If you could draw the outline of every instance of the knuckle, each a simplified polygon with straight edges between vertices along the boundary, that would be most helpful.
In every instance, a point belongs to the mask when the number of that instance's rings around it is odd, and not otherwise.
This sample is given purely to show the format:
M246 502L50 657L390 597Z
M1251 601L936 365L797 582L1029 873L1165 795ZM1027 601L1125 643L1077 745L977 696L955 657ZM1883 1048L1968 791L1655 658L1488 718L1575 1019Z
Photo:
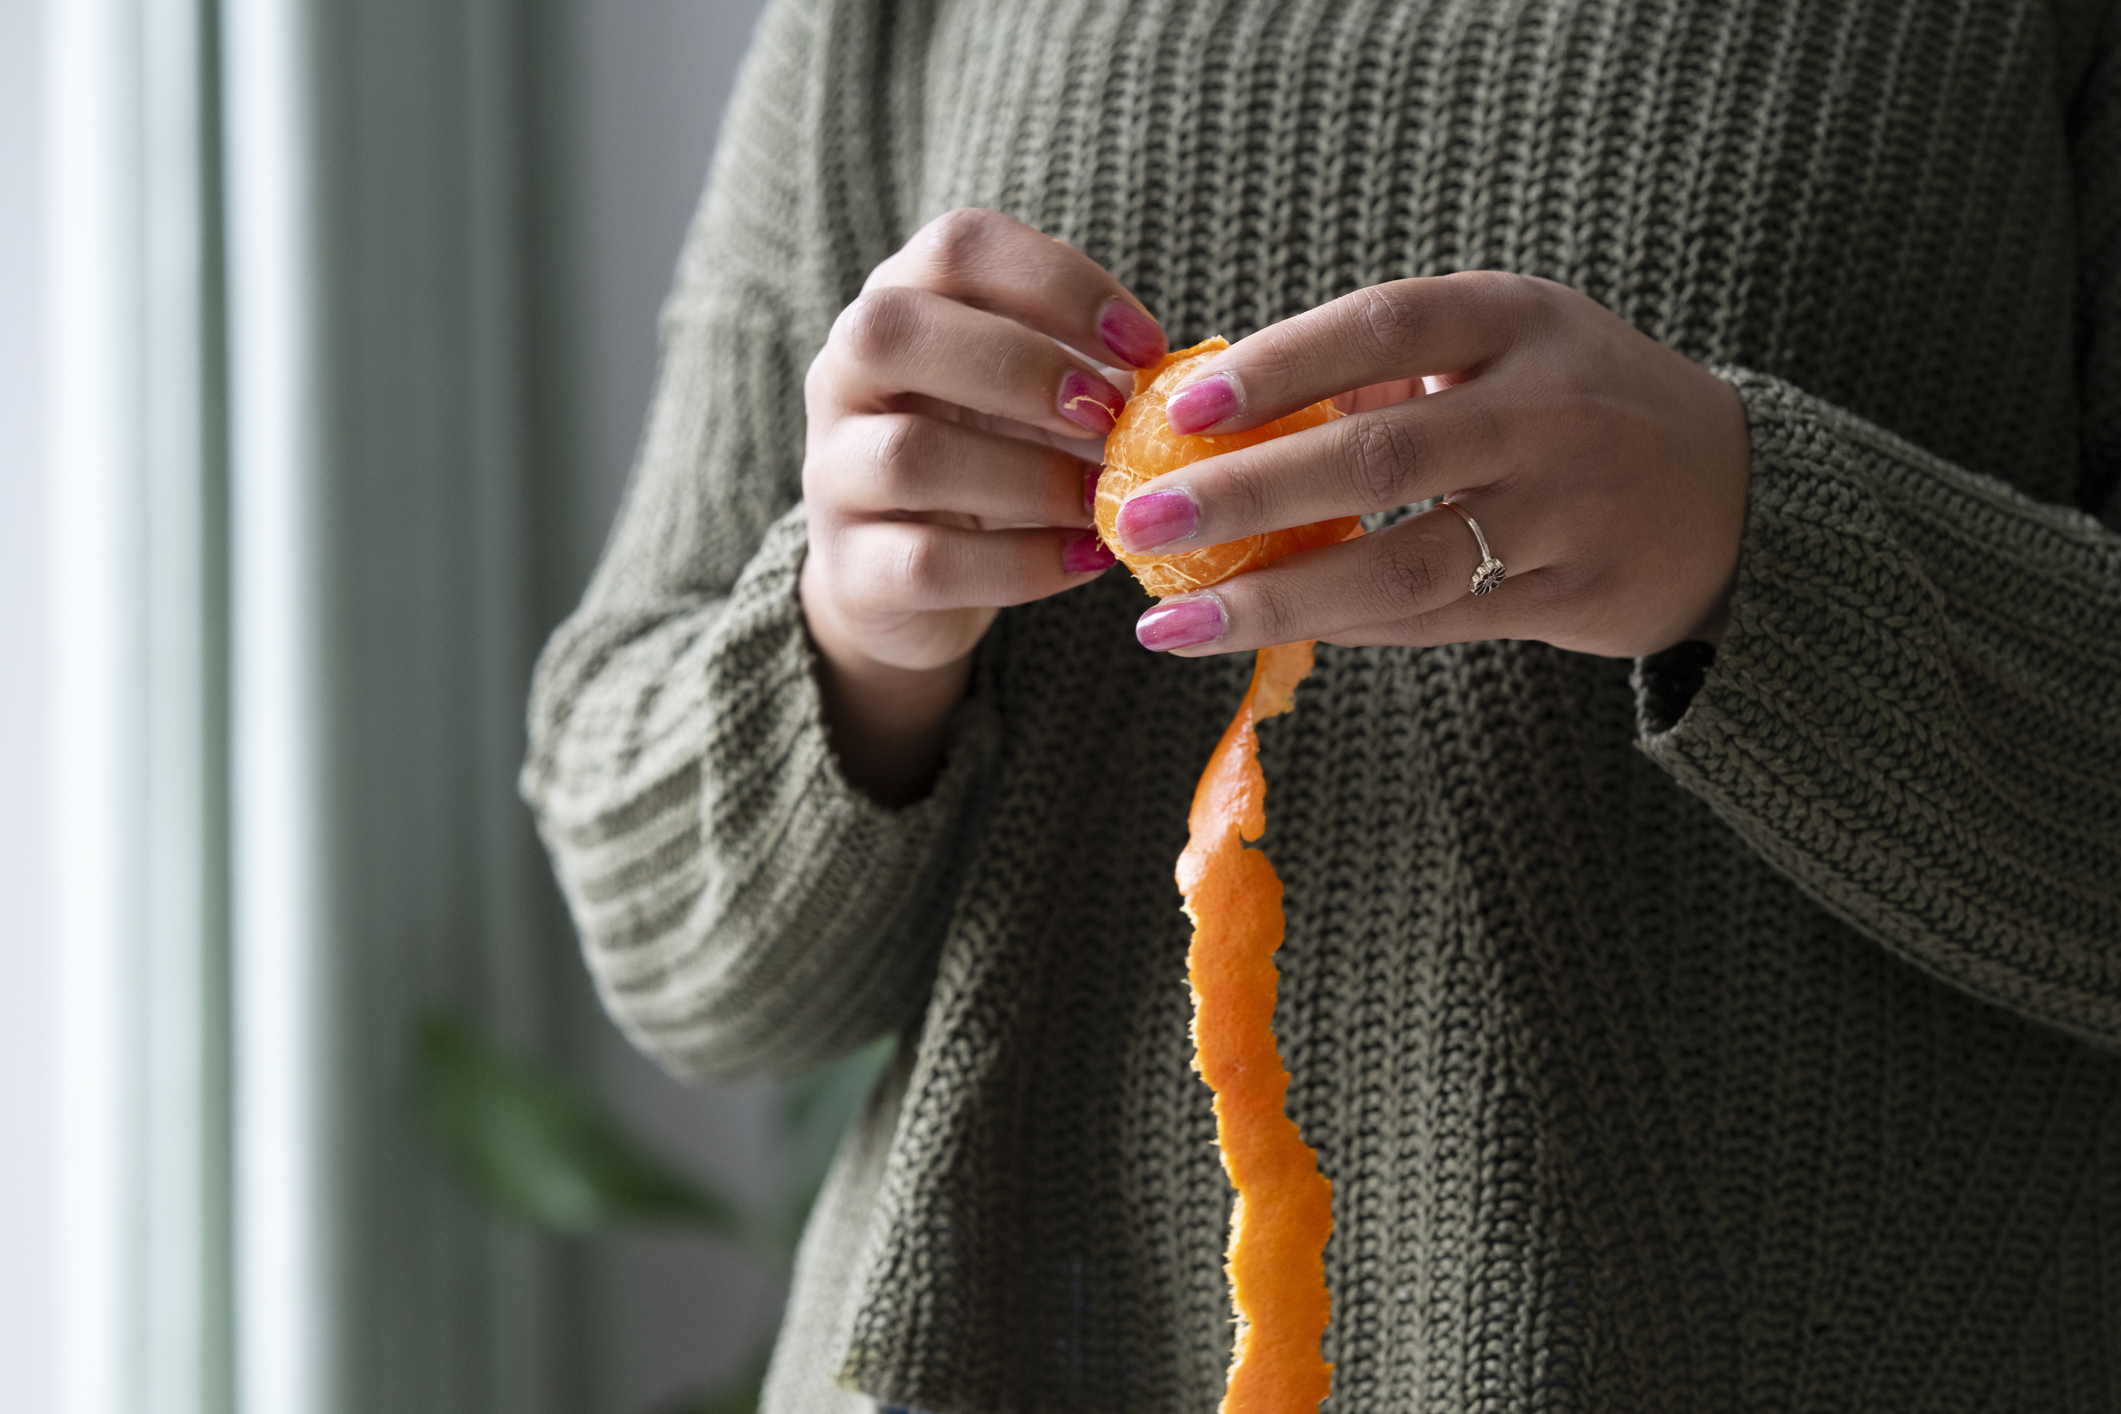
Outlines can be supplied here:
M1402 299L1394 285L1369 286L1350 295L1349 317L1358 332L1394 367L1412 356L1420 340L1419 319L1410 301Z
M1534 282L1525 277L1512 272L1490 269L1481 269L1456 272L1444 278L1476 297L1503 300L1515 298L1527 291Z
M834 339L856 363L882 362L889 359L910 340L919 321L911 292L902 287L888 286L864 292L848 305L835 323Z
M1528 308L1536 282L1512 272L1489 269L1457 272L1445 278L1457 294L1481 308Z
M1490 272L1497 275L1492 293L1499 307L1506 310L1513 336L1518 339L1544 333L1553 328L1563 318L1565 299L1570 293L1566 288L1550 281L1519 275L1504 275L1499 272Z
M1474 270L1454 273L1444 278L1469 311L1478 311L1481 318L1501 321L1507 337L1513 341L1535 320L1544 301L1536 288L1541 282L1511 272L1495 270Z
M1543 277L1524 275L1508 275L1510 289L1528 310L1539 316L1550 316L1564 313L1571 305L1581 302L1584 297L1570 287Z
M1265 642L1285 642L1302 635L1300 598L1275 575L1256 575L1246 577L1250 582L1243 587L1250 591L1246 617L1258 637Z
M1248 388L1276 389L1285 387L1300 378L1311 358L1308 347L1311 341L1308 335L1301 339L1270 337L1247 349L1243 375Z
M1271 478L1256 468L1240 465L1229 469L1215 489L1215 498L1228 517L1233 530L1249 533L1271 525L1276 498L1271 487Z
M1435 596L1436 572L1431 559L1409 544L1400 543L1390 546L1375 564L1374 590L1383 618L1402 618L1430 607Z
M1416 477L1424 456L1420 437L1404 419L1385 412L1346 420L1341 465L1348 495L1366 512L1394 508L1404 500L1404 489Z
M925 419L905 414L876 416L863 460L867 482L882 504L902 508L910 503L928 438Z
M896 539L889 576L901 586L904 597L916 604L932 604L942 599L948 582L948 556L944 542L927 527L908 527Z
M955 286L967 281L978 271L997 234L1009 218L994 210L967 207L954 209L939 216L923 228L918 238L923 260L944 287Z
M803 391L807 415L814 418L828 397L831 374L830 350L829 345L820 349L806 369L803 381Z

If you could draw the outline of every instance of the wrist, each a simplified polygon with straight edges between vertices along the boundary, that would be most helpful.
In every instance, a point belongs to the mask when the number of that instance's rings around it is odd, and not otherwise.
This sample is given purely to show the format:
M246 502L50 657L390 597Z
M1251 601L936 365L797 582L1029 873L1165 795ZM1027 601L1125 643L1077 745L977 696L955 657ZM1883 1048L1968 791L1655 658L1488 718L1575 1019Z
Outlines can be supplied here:
M1707 543L1723 547L1716 561L1721 570L1718 594L1685 639L1720 647L1727 629L1748 516L1752 457L1750 427L1742 395L1730 382L1703 368L1711 405L1709 453L1705 463L1714 469L1708 479L1708 487L1715 495L1713 532Z
M898 807L919 799L929 791L942 766L949 717L969 684L972 656L970 651L940 665L907 667L874 657L861 647L861 636L832 609L806 572L800 592L806 628L816 656L817 680L828 738L847 780L881 804Z

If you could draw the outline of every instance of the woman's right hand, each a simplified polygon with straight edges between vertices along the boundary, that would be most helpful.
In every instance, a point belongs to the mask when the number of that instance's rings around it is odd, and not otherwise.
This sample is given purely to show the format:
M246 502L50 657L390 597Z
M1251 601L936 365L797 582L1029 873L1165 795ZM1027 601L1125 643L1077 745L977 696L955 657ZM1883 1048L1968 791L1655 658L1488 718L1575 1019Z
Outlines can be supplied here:
M997 212L963 209L937 217L877 268L838 320L806 377L807 435L803 478L809 542L799 590L806 622L819 654L827 723L843 768L856 785L890 805L923 795L940 763L943 723L965 688L972 652L1000 607L1035 600L1087 582L1114 563L1092 529L1088 505L1103 441L1125 398L1077 348L1131 367L1154 363L1168 347L1161 330L1112 276L1077 250Z

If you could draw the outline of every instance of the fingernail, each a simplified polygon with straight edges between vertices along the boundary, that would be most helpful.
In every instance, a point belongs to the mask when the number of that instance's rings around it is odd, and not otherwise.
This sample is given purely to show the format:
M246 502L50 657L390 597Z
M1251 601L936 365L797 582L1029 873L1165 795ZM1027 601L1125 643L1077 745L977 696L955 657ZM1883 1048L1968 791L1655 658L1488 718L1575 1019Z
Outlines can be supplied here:
M1182 433L1195 433L1232 417L1241 409L1234 374L1216 373L1199 379L1187 385L1169 400L1166 410L1167 419L1172 428Z
M1191 493L1183 489L1174 488L1132 496L1121 505L1116 518L1116 529L1121 543L1130 551L1140 553L1149 552L1192 535L1198 528L1201 510Z
M1101 465L1089 470L1084 476L1083 495L1085 512L1094 515L1097 491L1103 469Z
M1168 350L1168 341L1156 322L1124 300L1115 298L1105 304L1097 322L1098 332L1109 350L1123 362L1136 367L1145 367L1160 360Z
M1072 370L1063 378L1058 399L1058 408L1061 415L1092 432L1102 435L1112 428L1125 400L1122 392L1103 379L1079 370Z
M1064 569L1069 575L1110 569L1116 562L1116 557L1094 531L1085 531L1072 538L1063 545L1062 556Z
M1153 651L1163 652L1208 643L1220 637L1225 632L1226 622L1223 605L1213 596L1203 594L1166 600L1143 614L1137 621L1136 634L1141 645Z

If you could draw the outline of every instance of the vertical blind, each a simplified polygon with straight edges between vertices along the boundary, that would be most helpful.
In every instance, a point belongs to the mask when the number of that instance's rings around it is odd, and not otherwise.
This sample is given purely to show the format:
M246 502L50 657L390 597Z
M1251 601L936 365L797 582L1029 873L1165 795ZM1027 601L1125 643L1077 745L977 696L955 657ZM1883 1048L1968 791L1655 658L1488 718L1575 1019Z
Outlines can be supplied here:
M51 397L55 955L60 1001L60 1408L68 1414L578 1409L585 1380L569 1255L482 1221L439 1175L408 1123L405 1068L412 1022L425 1006L449 1001L517 1044L553 1052L576 1033L577 979L566 928L513 788L529 661L586 566L568 370L559 0L68 0L50 5Z

